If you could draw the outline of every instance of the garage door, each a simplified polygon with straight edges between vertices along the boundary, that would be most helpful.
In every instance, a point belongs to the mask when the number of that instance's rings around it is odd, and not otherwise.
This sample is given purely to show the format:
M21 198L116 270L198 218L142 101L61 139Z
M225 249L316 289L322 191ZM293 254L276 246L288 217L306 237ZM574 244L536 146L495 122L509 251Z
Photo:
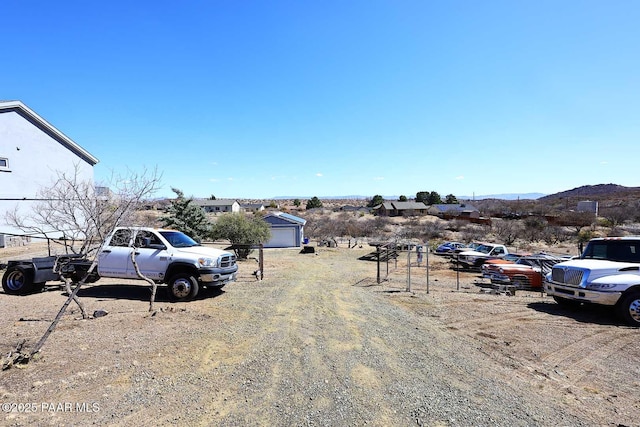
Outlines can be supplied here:
M269 242L264 247L294 247L298 246L295 240L295 228L272 228L271 231L272 236Z

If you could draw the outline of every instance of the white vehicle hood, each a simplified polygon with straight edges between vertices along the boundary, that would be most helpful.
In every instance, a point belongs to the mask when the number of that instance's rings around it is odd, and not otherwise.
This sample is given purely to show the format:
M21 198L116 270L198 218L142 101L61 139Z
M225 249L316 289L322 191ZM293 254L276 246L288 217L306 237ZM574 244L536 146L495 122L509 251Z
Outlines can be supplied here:
M459 256L470 256L477 257L488 256L488 254L483 252L473 251L467 251L459 253Z
M605 260L583 259L577 259L555 264L554 269L558 268L579 269L588 272L588 281L597 281L601 278L607 278L607 282L617 282L627 280L631 276L640 276L640 264L636 263L618 262ZM552 276L549 272L548 279L550 280ZM619 274L623 272L626 274Z
M595 270L599 270L616 271L622 269L636 269L640 268L640 264L636 263L620 262L606 260L588 259L575 259L573 260L565 261L557 264L554 266L560 268L565 267Z
M176 256L185 255L208 257L212 258L216 258L222 255L230 254L228 252L220 249L202 246L191 246L193 247L177 248L171 248L172 256Z

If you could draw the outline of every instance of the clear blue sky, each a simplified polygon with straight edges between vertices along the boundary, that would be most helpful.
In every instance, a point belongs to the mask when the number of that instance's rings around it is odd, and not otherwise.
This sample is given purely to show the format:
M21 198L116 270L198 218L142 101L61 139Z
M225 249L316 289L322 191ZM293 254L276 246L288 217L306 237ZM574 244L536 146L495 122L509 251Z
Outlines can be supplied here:
M538 192L549 194L581 186L610 183L640 187L640 2L636 0L604 1L523 0L487 1L376 0L268 1L34 1L4 0L1 7L2 25L0 100L20 100L100 160L94 171L99 182L115 171L157 167L163 174L164 189L157 195L171 195L173 186L194 197L267 198L278 196L407 195L426 190L458 196Z

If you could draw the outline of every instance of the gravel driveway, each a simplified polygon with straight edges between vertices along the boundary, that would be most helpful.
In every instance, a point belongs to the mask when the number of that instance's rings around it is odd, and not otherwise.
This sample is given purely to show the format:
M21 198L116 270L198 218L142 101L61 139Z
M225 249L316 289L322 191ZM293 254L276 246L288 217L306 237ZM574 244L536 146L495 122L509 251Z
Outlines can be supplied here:
M77 308L67 313L35 361L0 373L0 425L123 425L285 426L302 425L331 426L360 425L389 426L522 426L637 425L640 406L636 393L640 350L637 344L637 330L623 326L605 312L565 313L540 293L522 292L513 297L480 293L475 275L463 274L461 287L445 264L435 260L427 294L424 271L412 271L412 293L406 292L405 271L400 265L383 285L375 284L376 263L357 260L371 248L321 248L314 254L301 254L296 250L266 250L264 280L258 283L252 275L255 261L242 262L240 278L220 292L206 292L195 302L170 304L159 290L156 315L147 313L149 289L138 282L104 279L79 292L90 312L104 308L108 316L80 321ZM14 297L0 293L0 349L5 355L23 338L30 347L40 338L66 298L56 289L35 295Z

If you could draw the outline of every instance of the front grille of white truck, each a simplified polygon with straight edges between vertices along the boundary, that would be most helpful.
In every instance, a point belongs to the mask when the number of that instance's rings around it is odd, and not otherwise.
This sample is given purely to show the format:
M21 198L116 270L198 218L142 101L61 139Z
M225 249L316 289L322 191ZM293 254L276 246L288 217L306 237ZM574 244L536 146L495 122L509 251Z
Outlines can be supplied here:
M564 284L572 286L579 286L582 281L583 277L583 271L574 269L567 269L560 267L554 267L552 270L552 278L553 282L558 283Z
M236 263L236 256L234 255L225 255L220 257L220 267L225 268L234 266Z

